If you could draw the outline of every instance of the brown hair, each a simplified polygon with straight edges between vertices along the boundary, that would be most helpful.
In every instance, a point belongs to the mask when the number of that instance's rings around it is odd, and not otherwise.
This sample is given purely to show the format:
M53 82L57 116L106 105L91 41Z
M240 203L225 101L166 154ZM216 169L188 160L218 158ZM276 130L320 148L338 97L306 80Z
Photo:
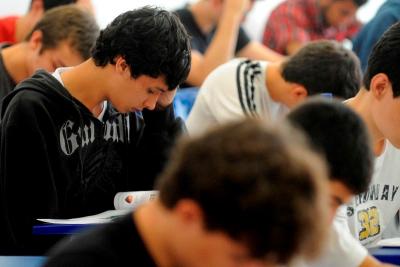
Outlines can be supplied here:
M267 259L271 262L284 264L289 262L294 256L300 253L306 256L315 256L320 251L321 243L324 239L327 222L326 170L323 163L306 145L299 133L287 126L283 128L271 128L257 121L249 120L231 123L196 138L181 141L175 150L169 163L157 183L157 187L160 191L160 201L168 208L173 208L179 200L186 198L196 201L203 210L207 229L224 231L232 238L241 242L247 246L254 257Z
M42 19L37 23L25 40L29 40L31 37L33 32L38 30L42 32L43 37L42 42L42 51L48 49L55 48L63 41L68 41L69 45L79 53L83 59L89 59L91 49L94 44L99 33L99 28L93 15L73 5L66 5L64 6L56 7L46 12Z

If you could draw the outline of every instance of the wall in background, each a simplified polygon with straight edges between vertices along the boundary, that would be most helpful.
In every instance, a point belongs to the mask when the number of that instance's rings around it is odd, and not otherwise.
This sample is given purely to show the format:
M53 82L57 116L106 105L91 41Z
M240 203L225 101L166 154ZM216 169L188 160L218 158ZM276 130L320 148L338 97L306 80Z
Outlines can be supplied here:
M162 7L170 10L178 8L188 2L193 2L193 0L136 0L132 1L120 0L92 0L96 11L96 16L101 27L105 27L110 22L119 14L127 10L146 5L153 5ZM267 20L269 12L283 0L265 0L263 1L256 1L253 10L248 15L244 25L250 36L255 39L260 40L266 20ZM4 16L10 14L21 14L25 13L29 6L30 0L0 0L0 16ZM369 0L358 12L357 16L364 23L370 20L384 0Z

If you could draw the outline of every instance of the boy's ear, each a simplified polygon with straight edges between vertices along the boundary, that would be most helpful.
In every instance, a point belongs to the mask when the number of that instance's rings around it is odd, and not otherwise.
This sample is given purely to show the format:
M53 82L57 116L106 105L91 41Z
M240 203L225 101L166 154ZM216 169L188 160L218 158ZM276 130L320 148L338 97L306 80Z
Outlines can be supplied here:
M117 72L123 74L129 74L130 76L130 71L129 66L126 62L126 60L121 56L117 56L115 59L115 67Z
M308 92L304 86L299 84L294 84L294 85L291 92L292 96L296 103L300 103L298 102L302 101L308 96Z
M29 39L28 44L29 42L29 47L34 50L41 49L42 45L43 37L42 31L41 30L38 30L34 31Z
M380 99L387 93L391 87L391 83L387 75L383 73L378 73L371 79L370 86L370 90L375 98Z
M204 222L204 216L203 211L199 205L195 201L188 199L183 199L178 201L173 209L174 214L176 214L179 219L183 224L188 225L199 225L203 226Z

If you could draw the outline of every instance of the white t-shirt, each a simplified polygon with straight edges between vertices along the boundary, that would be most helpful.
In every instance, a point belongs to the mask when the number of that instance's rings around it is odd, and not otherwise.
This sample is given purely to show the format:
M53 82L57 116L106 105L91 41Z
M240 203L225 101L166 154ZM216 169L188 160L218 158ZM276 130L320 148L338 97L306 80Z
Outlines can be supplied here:
M266 87L266 72L268 63L264 61L253 61L245 59L234 59L220 66L211 73L206 79L200 89L194 105L190 113L186 122L188 130L191 135L201 133L213 126L242 118L246 116L257 117L266 120L273 120L287 113L287 108L281 104L272 100Z
M348 228L346 217L336 217L332 225L328 242L326 247L321 256L317 259L311 262L298 261L289 267L337 267L341 266L352 267L359 267L368 254L366 248L362 246L360 242L353 237ZM346 212L346 206L342 206L338 211L338 215Z
M400 150L395 148L388 140L385 146L385 150L382 155L376 158L373 178L368 191L355 197L348 207L347 212L349 227L354 236L361 241L361 243L367 247L374 246L381 239L389 225L391 225L400 207Z

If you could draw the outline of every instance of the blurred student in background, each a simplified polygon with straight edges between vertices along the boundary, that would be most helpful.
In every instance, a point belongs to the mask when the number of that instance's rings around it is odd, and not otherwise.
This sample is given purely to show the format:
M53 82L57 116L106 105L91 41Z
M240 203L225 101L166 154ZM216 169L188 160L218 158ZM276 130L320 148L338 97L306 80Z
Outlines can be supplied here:
M0 43L5 42L12 44L17 43L23 41L32 29L36 24L42 17L46 11L52 8L63 5L75 3L87 11L94 13L94 10L90 0L32 0L30 4L28 12L22 16L11 16L0 18Z
M270 49L255 41L252 41L241 26L241 24L252 7L254 0L199 0L192 4L176 11L182 22L191 36L192 52L192 66L188 78L183 86L201 86L207 75L217 67L235 57L246 57L252 59L256 59L272 61L278 61L284 58Z
M15 88L16 84L29 77L38 69L43 69L52 72L57 68L77 65L89 58L91 50L99 33L99 28L93 16L89 13L73 5L59 7L49 10L37 24L36 24L23 42L10 46L5 46L0 49L0 100Z
M322 39L326 39L335 40L340 42L346 39L350 39L359 31L361 24L357 21L355 16L357 11L368 0L285 0L272 11L267 22L264 32L263 43L277 52L282 54L289 55L293 54L301 48L305 44L310 41Z
M362 70L365 71L367 66L368 58L371 52L373 47L385 31L392 25L399 21L400 21L400 0L386 0L383 4L379 9L373 18L367 23L353 39L353 50L358 56L360 58Z

